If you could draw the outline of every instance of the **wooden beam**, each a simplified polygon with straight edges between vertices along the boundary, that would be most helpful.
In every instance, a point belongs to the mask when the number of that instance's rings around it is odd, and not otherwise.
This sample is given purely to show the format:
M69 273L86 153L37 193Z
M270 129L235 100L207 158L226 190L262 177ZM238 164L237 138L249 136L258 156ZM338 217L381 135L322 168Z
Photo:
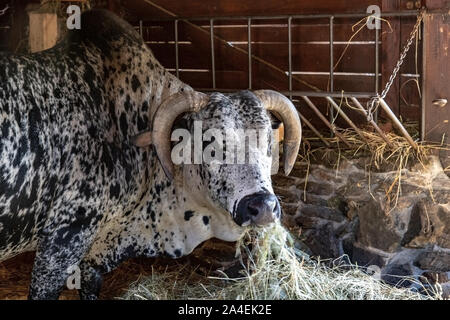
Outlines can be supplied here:
M357 0L337 1L333 0L311 1L287 0L260 0L256 1L252 0L210 0L206 1L200 0L183 1L177 0L150 0L154 3L180 16L186 17L213 16L271 15L282 14L308 14L325 13L329 14L338 12L343 13L365 13L368 6L373 5L381 5L381 0ZM165 16L161 11L146 5L146 1L123 0L123 5L137 16L144 18L158 17Z
M58 37L58 21L56 13L45 12L35 11L29 11L29 39L30 51L33 52L43 51L52 47L56 44Z

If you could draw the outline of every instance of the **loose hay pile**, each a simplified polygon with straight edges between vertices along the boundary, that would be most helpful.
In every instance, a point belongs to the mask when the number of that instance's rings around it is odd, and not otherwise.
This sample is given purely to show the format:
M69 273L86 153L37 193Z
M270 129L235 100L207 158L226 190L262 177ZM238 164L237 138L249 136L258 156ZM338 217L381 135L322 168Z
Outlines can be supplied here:
M159 273L155 272L150 276L134 283L122 298L127 299L157 300L164 299L240 299L244 300L261 299L329 299L352 300L389 299L403 299L407 300L422 299L435 299L440 297L439 292L434 292L434 297L417 293L404 289L394 288L379 281L354 266L342 266L329 267L324 264L313 260L303 253L295 248L293 239L283 227L277 224L273 227L250 232L243 237L238 246L242 252L241 257L248 257L241 260L243 268L243 273L242 277L232 279L225 275L217 277L202 277L195 273L193 267L185 266L180 270L168 270Z

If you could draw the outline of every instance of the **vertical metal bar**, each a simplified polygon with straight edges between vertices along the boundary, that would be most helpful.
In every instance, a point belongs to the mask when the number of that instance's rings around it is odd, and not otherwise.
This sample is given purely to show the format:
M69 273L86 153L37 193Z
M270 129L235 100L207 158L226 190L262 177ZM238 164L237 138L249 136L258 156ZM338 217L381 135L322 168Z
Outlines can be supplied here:
M251 18L249 18L248 21L248 86L250 91L252 88L252 50L251 40L252 42L251 35Z
M334 16L331 16L329 22L329 39L330 45L329 43L330 67L330 92L334 92Z
M210 33L211 51L211 63L212 75L213 89L216 89L216 82L215 65L215 61L214 42L214 24L213 19L210 19Z
M139 32L142 39L143 37L143 22L141 19L139 22Z
M178 79L179 77L179 50L178 33L178 20L175 20L174 24L175 40L175 55L176 71L176 75Z
M329 69L330 67L330 92L334 92L334 16L329 17L329 46L330 64ZM333 108L329 108L330 115L329 113L330 122L332 122L334 118L334 113ZM333 130L330 135L333 136Z
M289 93L290 91L289 98L292 100L292 55L292 38L291 29L292 21L292 17L289 17L288 20L288 56L289 62L288 60L289 68Z
M422 36L422 58L421 87L422 91L421 106L420 132L420 139L425 142L426 136L426 106L428 87L427 81L425 81L425 77L428 66L428 61L429 59L426 48L428 47L428 39L427 34L429 34L428 29L430 15L425 15L422 21L422 30L421 28Z
M379 88L379 74L380 70L379 69L379 29L375 27L375 93L378 94ZM378 119L378 108L377 108L374 115L374 122L377 123Z

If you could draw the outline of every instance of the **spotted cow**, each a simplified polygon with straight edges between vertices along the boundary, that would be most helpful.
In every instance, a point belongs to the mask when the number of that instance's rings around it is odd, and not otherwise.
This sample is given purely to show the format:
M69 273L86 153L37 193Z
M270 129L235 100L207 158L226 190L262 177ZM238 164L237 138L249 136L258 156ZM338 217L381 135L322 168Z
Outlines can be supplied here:
M76 266L81 272L81 299L98 298L103 274L109 272L126 259L138 256L153 257L163 255L176 258L189 254L198 244L213 237L229 241L238 240L247 225L265 225L279 218L280 206L273 192L270 175L270 146L258 152L256 164L173 164L170 160L170 130L177 125L190 129L193 121L201 120L205 127L259 128L270 137L271 125L269 111L282 121L286 129L284 146L285 172L290 172L300 141L300 123L292 105L283 95L267 91L244 91L227 95L219 93L205 94L195 91L163 68L137 33L130 25L107 11L95 10L82 13L80 30L69 31L61 42L49 50L28 55L0 53L0 262L25 251L36 251L29 294L30 299L57 299L71 270ZM244 143L241 137L235 136L237 144Z

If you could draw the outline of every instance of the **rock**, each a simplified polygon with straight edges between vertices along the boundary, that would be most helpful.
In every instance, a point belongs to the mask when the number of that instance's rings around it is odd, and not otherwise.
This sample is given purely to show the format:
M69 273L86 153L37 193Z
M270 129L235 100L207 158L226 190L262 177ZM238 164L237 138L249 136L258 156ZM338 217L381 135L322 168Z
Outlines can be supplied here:
M429 270L439 272L450 272L450 253L446 252L432 251L425 251L420 254L415 261L414 265L424 270Z
M306 186L306 190L308 193L312 193L316 195L319 195L327 197L334 194L334 184L328 184L320 183L312 181L309 181Z
M306 204L302 204L299 208L295 220L298 226L301 227L302 231L303 240L313 254L322 258L336 258L344 253L342 246L342 236L344 235L349 222L346 218L340 211L330 208Z
M321 226L317 228L303 229L302 236L302 240L308 247L311 251L312 255L319 256L325 259L332 258L336 258L342 254L341 244L339 239L336 235L335 229L332 223L325 222L321 222Z
M340 223L346 220L345 216L339 211L331 208L305 204L299 207L299 212L297 216L298 222L302 224L302 218L308 217L311 218L315 218L332 221Z
M449 281L449 279L447 273L439 272L431 272L425 271L427 272L423 272L419 279L422 283L427 284L445 283Z
M347 253L351 261L360 265L375 265L385 268L387 282L396 283L399 275L412 274L419 276L424 272L432 272L438 274L448 272L450 264L449 257L450 247L450 178L444 173L438 157L431 156L425 166L417 164L402 170L400 191L397 195L397 169L391 164L378 164L375 169L370 159L362 158L350 160L339 158L339 167L335 166L338 155L326 152L322 164L310 164L307 181L305 179L307 166L303 163L301 168L288 178L278 175L274 177L274 189L281 199L285 217L282 221L292 228L300 227L303 242L314 255L324 258L335 258ZM425 273L424 277L433 278L433 274Z
M431 199L420 199L415 205L410 215L410 219L408 229L401 242L403 246L423 248L430 244L436 244L443 248L450 248L450 211L443 205L436 203ZM450 192L448 196L450 197Z
M446 282L448 283L441 284L442 290L442 295L443 299L450 299L450 282Z
M373 265L375 265L381 268L385 266L388 260L392 256L388 253L377 250L370 249L357 243L354 243L351 257L353 263L357 263L358 265L367 267Z
M402 264L393 263L388 265L382 270L381 277L382 280L391 285L398 287L409 287L412 285L412 281L407 278L410 277L414 274L412 269L410 265L406 263Z
M387 216L380 206L378 202L371 201L365 203L360 209L358 213L359 221L359 230L357 236L358 242L364 246L376 248L384 251L393 252L397 250L400 245L401 237L395 229L395 226L392 222L391 217Z

